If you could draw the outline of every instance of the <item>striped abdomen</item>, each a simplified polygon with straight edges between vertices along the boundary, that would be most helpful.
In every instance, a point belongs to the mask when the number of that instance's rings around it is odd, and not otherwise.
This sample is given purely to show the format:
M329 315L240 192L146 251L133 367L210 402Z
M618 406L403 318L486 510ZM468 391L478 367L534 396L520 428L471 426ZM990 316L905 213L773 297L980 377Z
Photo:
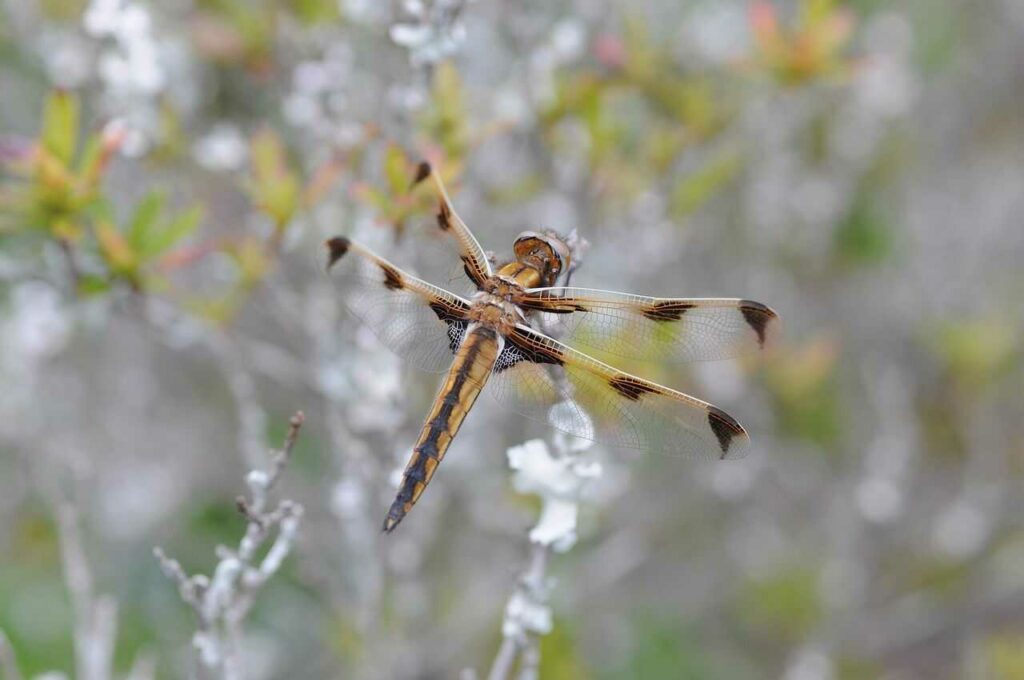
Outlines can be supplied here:
M384 532L391 532L421 496L466 416L489 377L500 350L499 340L495 330L481 326L471 326L455 357L444 384L435 399L433 407L425 423L404 473L400 488L384 522Z

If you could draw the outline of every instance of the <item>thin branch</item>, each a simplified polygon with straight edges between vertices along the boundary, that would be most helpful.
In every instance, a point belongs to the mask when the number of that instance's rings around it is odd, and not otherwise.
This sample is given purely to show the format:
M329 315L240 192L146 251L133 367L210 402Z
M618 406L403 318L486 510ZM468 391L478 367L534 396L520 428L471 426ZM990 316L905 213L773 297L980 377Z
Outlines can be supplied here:
M17 661L16 655L14 649L4 631L0 628L0 668L3 672L3 676L5 680L22 680L22 676Z
M192 608L197 620L197 632L192 636L199 668L207 674L214 673L228 680L242 677L243 672L240 652L243 622L253 605L259 589L277 572L294 545L303 511L302 505L289 500L283 500L274 507L268 505L269 491L276 485L290 458L304 421L304 416L300 410L291 418L288 432L280 449L272 451L269 470L253 469L245 476L249 496L241 496L235 501L239 511L247 521L245 533L234 550L221 546L217 549L218 562L211 577L200 574L189 576L177 561L169 557L158 547L153 550L163 572L177 587L182 600ZM276 529L276 536L261 561L255 561L260 549Z
M488 675L488 680L507 680L511 675L518 653L518 645L514 638L507 636L504 638Z
M137 655L127 676L126 680L154 680L156 677L156 660L154 656L151 652L145 651Z
M57 241L66 264L71 285L72 295L77 295L78 291L78 287L82 277L81 271L71 243L68 239L58 237Z
M111 596L94 597L93 584L81 537L76 509L70 502L62 501L57 504L58 535L66 585L71 599L74 616L74 641L76 664L76 676L82 680L107 680L111 677L117 627L117 603Z
M547 569L550 546L535 542L531 546L531 555L529 564L521 576L506 608L502 642L488 675L488 680L507 680L511 677L517 660L520 666L519 677L524 680L538 677L540 660L539 635L546 632L537 619L547 619L546 603L549 589Z

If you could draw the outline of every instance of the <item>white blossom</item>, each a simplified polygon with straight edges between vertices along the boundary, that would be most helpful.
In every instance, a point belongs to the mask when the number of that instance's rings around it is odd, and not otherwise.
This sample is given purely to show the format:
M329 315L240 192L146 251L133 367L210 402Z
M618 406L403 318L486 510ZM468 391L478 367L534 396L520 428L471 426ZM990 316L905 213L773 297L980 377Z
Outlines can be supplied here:
M553 499L546 499L543 505L539 521L529 533L531 542L549 546L557 552L565 552L575 544L577 537L576 531L578 511L578 507L576 503Z
M502 634L507 637L520 638L527 633L540 634L548 634L552 628L552 614L549 607L539 603L520 592L515 592L508 601L502 628Z
M193 148L193 156L197 163L210 170L219 171L228 171L240 169L248 156L248 149L244 135L236 126L228 124L218 124L208 133L197 141Z
M509 449L507 453L510 467L516 472L513 481L514 488L521 493L535 493L544 500L540 519L530 534L530 541L551 547L560 552L567 550L576 542L577 501L582 490L587 483L600 475L601 467L598 463L581 459L573 455L553 456L545 441L537 439Z
M161 48L153 34L153 23L149 10L140 4L124 0L92 0L83 15L83 26L87 34L102 42L103 49L98 58L97 71L105 89L106 99L104 105L110 114L124 117L133 132L119 148L125 156L140 156L150 148L159 124L157 98L167 86L168 75L161 58Z
M393 24L388 32L393 42L408 49L410 62L414 67L435 64L456 53L466 39L465 29L460 16L466 0L436 0L428 6L418 0L404 2L404 9L411 17L411 21Z

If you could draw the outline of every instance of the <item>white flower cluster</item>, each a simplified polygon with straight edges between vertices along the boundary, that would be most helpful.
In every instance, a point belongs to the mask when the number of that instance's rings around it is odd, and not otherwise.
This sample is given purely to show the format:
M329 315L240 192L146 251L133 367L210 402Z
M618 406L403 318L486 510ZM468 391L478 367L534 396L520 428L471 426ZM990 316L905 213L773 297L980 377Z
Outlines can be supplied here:
M297 64L292 73L292 89L282 103L282 113L287 122L303 131L316 140L325 140L344 149L360 142L364 131L361 126L351 120L350 101L347 89L351 84L354 65L354 55L350 46L343 43L335 43L326 50L321 59L306 60Z
M412 21L397 23L391 26L389 33L392 40L409 51L410 62L414 67L435 64L456 53L467 38L465 28L460 18L461 13L468 0L436 0L428 5L422 0L405 0L403 6Z
M575 544L579 497L586 484L601 475L601 467L598 462L581 459L576 454L593 444L588 440L574 439L577 448L570 448L569 437L556 437L556 449L559 455L553 455L545 441L537 439L509 449L507 453L510 467L516 472L513 481L514 488L521 493L533 493L539 495L543 502L540 518L529 534L531 542L551 548L557 552L565 552Z
M515 471L513 486L521 493L534 493L541 497L543 503L540 518L529 534L533 549L531 562L507 604L502 627L503 635L510 649L529 647L530 637L551 632L552 615L547 603L551 585L546 573L547 557L551 551L565 552L577 542L578 503L586 486L601 475L601 466L596 462L582 458L581 454L592 446L593 442L559 433L553 439L553 452L545 441L538 439L510 448L507 452L510 467ZM552 419L557 419L559 410L571 408L578 413L580 408L572 404L561 403L552 408Z
M151 142L149 138L156 125L157 117L155 97L163 91L167 84L167 74L161 63L159 47L153 35L151 15L145 7L127 0L92 0L83 16L83 24L86 32L94 38L107 41L98 63L99 75L104 84L112 113L126 118L132 131L122 148L126 155L139 156L147 150Z
M248 156L247 140L242 132L237 126L227 123L219 123L196 142L192 149L193 155L197 163L209 170L223 172L238 170L242 167Z

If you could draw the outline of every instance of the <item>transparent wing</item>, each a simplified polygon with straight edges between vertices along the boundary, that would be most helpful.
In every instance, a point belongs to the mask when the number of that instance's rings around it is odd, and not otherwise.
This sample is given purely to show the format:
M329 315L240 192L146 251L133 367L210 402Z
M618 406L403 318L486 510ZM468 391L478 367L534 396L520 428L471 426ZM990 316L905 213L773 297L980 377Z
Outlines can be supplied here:
M332 279L336 281L341 300L352 313L373 330L382 343L411 364L425 371L444 372L451 366L453 356L463 339L468 323L464 317L470 306L465 299L423 281L399 269L362 246L343 237L335 237L327 242L329 252L328 267Z
M485 281L493 273L485 252L468 227L455 211L439 173L428 163L424 161L419 164L413 185L418 184L429 177L439 201L437 220L438 229L455 240L465 273L474 283L478 289L482 288Z
M661 452L685 457L709 459L740 458L746 454L750 438L737 421L717 407L677 391L620 371L552 339L528 327L521 325L505 336L505 344L489 382L489 389L501 404L524 415L547 423L569 434L619 447Z
M655 361L664 359L681 362L730 358L763 347L776 332L778 315L769 307L750 300L731 298L654 298L610 291L579 288L545 288L526 291L516 303L539 314L538 325L562 341L578 346L623 357Z

